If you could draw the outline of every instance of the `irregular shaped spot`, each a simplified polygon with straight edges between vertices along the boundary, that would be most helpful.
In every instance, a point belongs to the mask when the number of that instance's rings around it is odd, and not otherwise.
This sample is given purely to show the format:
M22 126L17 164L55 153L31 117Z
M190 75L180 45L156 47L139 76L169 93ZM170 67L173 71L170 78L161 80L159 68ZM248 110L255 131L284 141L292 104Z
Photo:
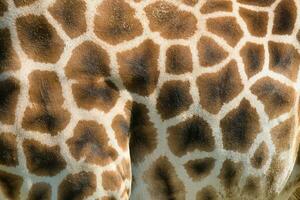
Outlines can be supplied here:
M7 13L8 7L8 5L6 1L0 1L0 17L2 17L3 16L6 11Z
M18 100L18 97L20 93L20 85L19 80L18 80L14 78L8 78L8 79L1 81L0 82L0 121L5 124L14 124L15 118L15 113Z
M230 101L234 98L242 91L243 87L237 66L236 61L232 60L224 67L219 71L215 73L207 73L202 75L197 78L197 84L199 92L200 98L200 103L206 111L216 114L220 111L222 106Z
M230 111L220 122L221 129L222 131L222 135L223 145L225 149L245 153L248 151L257 135L261 129L259 121L259 116L255 108L253 108L248 100L244 99L240 102L238 107Z
M174 167L170 162L166 156L160 156L156 161L151 164L149 168L145 173L143 177L143 178L147 185L148 191L150 192L151 198L151 199L170 200L168 199L179 200L184 200L185 198L185 187L181 180L179 179Z
M220 11L227 12L232 12L233 8L232 7L232 3L231 1L223 0L210 0L206 2L205 2L201 8L200 11L202 14L207 14Z
M261 182L261 178L256 176L248 176L246 180L246 182L243 188L243 194L247 195L247 196L252 198L253 199L257 199L261 196L262 188Z
M0 136L0 164L2 165L14 167L18 165L18 161L17 148L16 136L11 133L1 133Z
M202 36L197 44L199 61L201 66L207 67L215 65L219 63L223 60L228 56L228 52L227 52L212 39L208 37L204 36Z
M95 108L102 111L106 112L106 113L110 111L115 105L120 96L120 94L119 90L115 84L109 80L106 80L102 81L98 81L100 82L92 81L87 81L79 83L73 84L72 87L72 91L76 102L78 107L81 108L89 110Z
M60 23L64 31L72 38L78 37L79 36L85 32L86 32L87 26L85 18L86 6L86 2L83 0L56 0L55 4L49 8L49 11L54 18L55 19Z
M266 77L257 81L251 88L251 92L256 95L259 100L264 104L264 109L265 111L271 119L273 119L284 113L289 111L293 106L295 101L295 93L294 89L276 80L272 79L268 77Z
M272 158L270 166L267 172L266 173L266 178L265 191L271 198L271 196L275 196L277 192L276 191L277 185L279 181L282 181L282 177L281 177L285 169L286 170L287 170L285 165L286 165L284 161L280 159L278 154L275 154Z
M145 105L139 103L133 102L131 113L130 128L130 156L131 158L133 163L137 163L143 161L145 157L151 153L156 149L157 145L157 131L155 127L154 126L153 122L150 121L149 112L149 111Z
M276 151L279 152L285 151L290 149L290 144L291 146L293 142L292 141L294 138L295 129L295 125L296 125L294 117L292 117L280 123L276 126L271 129L271 132L272 140L276 148Z
M22 127L26 130L37 131L49 134L53 136L56 135L65 128L68 124L70 120L70 112L63 107L64 99L62 93L62 89L59 78L55 72L47 71L43 71L37 70L32 72L29 76L29 100L33 105L26 108L23 119L22 123Z
M299 30L296 36L297 39L300 44L300 30Z
M245 4L256 6L261 6L263 7L270 6L276 1L274 0L238 0L238 2Z
M212 130L209 124L203 119L198 116L194 116L174 126L168 127L167 131L169 135L168 138L168 142L170 149L174 154L178 156L182 156L186 154L195 150L210 152L214 150L215 145L215 141L212 135Z
M166 64L165 62L166 68L166 72L171 74L175 74L177 75L189 72L192 72L193 68L192 54L188 46L178 45L172 45L167 49L166 56Z
M14 2L17 7L26 6L30 5L37 1L38 0L14 0Z
M61 172L66 166L66 162L60 152L60 148L58 145L54 146L48 146L34 140L24 140L23 144L23 148L26 159L26 164L29 171L34 174L38 176L54 176Z
M208 31L209 31L213 33L227 41L228 44L234 47L239 41L243 36L243 32L239 25L234 17L217 17L215 18L211 18L207 20L206 24Z
M106 165L115 160L118 156L116 150L108 144L109 140L105 129L103 125L99 124L95 121L90 121L80 120L74 129L74 133L72 137L66 142L69 147L71 153L73 157L77 160L84 159L86 163L91 163L96 164L102 166Z
M122 179L123 180L127 180L125 179L131 180L132 176L131 171L131 164L130 160L124 159L118 164L117 169L117 170Z
M270 60L270 64L269 66L271 70L276 72L282 74L293 81L296 81L300 63L300 56L297 49L293 46L289 44L279 43L270 41L268 44L269 50Z
M255 151L254 154L251 159L251 164L254 168L261 169L266 163L269 157L269 150L267 144L264 142L263 141Z
M159 32L161 36L167 39L185 39L192 36L196 32L197 28L197 19L192 13L178 9L174 4L163 1L158 1L145 7L145 11L150 24L149 25L151 30L155 32Z
M51 197L52 189L50 184L42 182L37 183L33 184L29 192L27 200L51 200Z
M180 81L172 80L164 83L161 88L158 96L157 101L156 107L163 120L171 118L189 109L190 105L193 103L193 99L190 93L190 83L187 81Z
M102 77L106 77L110 76L110 66L109 68L110 61L108 53L101 47L94 43L90 41L85 41L74 49L72 52L72 55L66 66L65 71L66 76L70 79L74 79L79 80L85 82L88 80L96 80Z
M16 25L17 31L21 46L29 58L34 60L34 61L46 63L56 63L59 59L63 51L64 47L64 43L62 39L58 35L56 31L43 15L38 16L30 14L30 15L23 16L16 19Z
M104 171L102 174L102 184L103 188L107 191L119 191L122 183L122 180L119 174L118 174L114 171Z
M0 73L7 71L14 71L19 69L21 65L20 61L12 45L11 35L9 29L5 28L6 29L0 29ZM1 12L1 1L0 3L0 14Z
M201 159L191 160L184 164L184 166L188 174L192 179L194 181L198 181L208 176L209 176L215 165L215 159L213 158L205 158Z
M128 100L125 104L124 108L124 112L127 119L130 119L131 115L133 102L130 100Z
M193 6L197 4L198 2L198 0L183 0L181 1L187 5L192 6Z
M8 200L19 200L20 198L20 192L23 182L23 178L17 175L5 172L5 171L0 170L0 189L1 191Z
M116 200L118 199L113 196L105 196L104 198L103 196L101 200Z
M97 184L96 180L96 176L94 173L90 172L80 171L82 172L67 175L60 184L58 190L58 200L67 200L65 199L72 200L83 200L92 195L96 190Z
M264 46L262 45L250 42L247 42L244 47L240 50L240 54L243 60L244 65L245 67L245 71L248 77L249 78L250 78L262 70L265 60Z
M158 80L159 74L158 67L159 45L155 44L153 41L148 39L141 43L139 46L127 51L123 52L117 54L117 59L120 66L119 72L123 82L126 88L131 92L133 92L143 96L146 96L150 94L155 90Z
M282 0L277 6L274 11L275 15L273 23L273 27L272 32L274 34L282 34L280 35L288 34L292 34L296 20L297 16L297 8L295 4L294 0Z
M143 33L143 28L140 22L135 16L135 10L127 3L123 0L104 0L101 4L97 9L97 13L94 19L94 31L97 36L101 39L111 44L117 44L122 42L131 40Z
M243 8L240 8L239 11L240 16L242 17L246 24L248 29L251 34L258 37L262 37L266 35L267 32L268 22L269 17L267 12L258 12Z
M130 125L128 121L122 115L118 115L113 119L112 124L112 129L114 130L116 139L117 139L118 144L124 151L128 150L129 139L129 135Z
M196 200L218 200L219 198L219 196L213 186L207 186L205 187L199 191L197 192L196 196Z

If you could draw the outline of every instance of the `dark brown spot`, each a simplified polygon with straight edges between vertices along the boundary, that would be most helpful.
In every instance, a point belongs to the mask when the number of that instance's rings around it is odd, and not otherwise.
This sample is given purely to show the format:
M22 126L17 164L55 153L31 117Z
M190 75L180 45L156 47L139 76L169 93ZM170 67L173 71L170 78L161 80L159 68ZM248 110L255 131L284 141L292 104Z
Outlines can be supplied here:
M294 89L276 80L274 80L268 77L266 77L257 81L251 88L251 90L264 105L265 112L268 114L271 119L273 119L284 113L289 111L292 107L294 105L295 99L295 93Z
M232 2L227 0L210 0L203 4L203 5L200 10L202 14L207 14L220 11L228 12L232 12Z
M265 58L264 53L264 46L262 45L250 42L247 42L244 47L240 50L240 54L243 60L243 62L245 66L245 71L248 77L249 78L250 78L262 70L264 63Z
M157 145L157 131L153 124L150 120L149 113L149 111L145 105L138 103L134 102L132 106L130 125L130 152L131 158L133 163L137 163L143 160L146 156L154 151Z
M186 154L195 150L204 151L209 152L214 150L215 143L214 139L212 135L212 130L208 123L203 119L197 116L188 119L174 126L169 127L167 131L169 135L168 138L168 142L170 149L174 154L178 156L182 156Z
M209 176L215 165L215 159L213 158L202 158L204 159L191 160L184 164L184 166L188 174L192 179L194 181L198 181L208 176Z
M259 146L254 153L253 157L251 159L251 163L253 167L259 169L263 167L266 163L269 157L269 150L267 144L264 142L262 142Z
M158 80L159 74L158 67L159 45L155 44L152 40L146 40L137 47L127 51L119 53L117 55L118 62L120 66L120 75L126 88L130 91L138 94L144 96L148 95L152 93L156 87Z
M63 181L60 184L58 190L58 200L83 200L92 195L95 191L97 186L96 177L92 172L87 172L83 171L75 174L71 174L65 177Z
M97 9L97 14L94 20L95 34L101 39L109 43L113 44L117 44L122 42L131 40L138 36L142 34L143 30L142 26L138 19L135 16L135 10L129 6L130 5L123 0L104 0L101 4Z
M60 152L60 148L58 145L54 146L48 146L34 140L25 140L23 143L24 155L25 153L27 167L31 173L32 173L39 176L54 176L61 172L66 167L66 163Z
M30 5L37 1L38 0L14 0L14 2L17 7L26 6Z
M185 198L185 187L181 180L178 177L176 173L175 169L166 156L161 156L153 163L151 165L147 171L145 173L143 178L147 185L151 196L151 199L170 200L170 199L175 200L184 200Z
M207 26L208 31L209 31L221 37L226 40L228 44L232 46L236 46L236 45L242 37L243 36L243 32L240 27L235 18L233 17L218 17L216 18L212 18L208 19L206 24Z
M198 2L198 0L183 0L181 1L187 5L192 6L193 6L197 4Z
M228 56L228 53L212 39L208 37L204 36L200 38L197 48L198 48L198 55L201 67L202 66L207 67L215 65L219 63L223 60Z
M271 197L276 195L276 188L278 181L281 181L281 176L284 171L284 170L288 170L285 168L285 162L284 162L279 158L278 154L275 154L272 159L271 162L271 163L266 175L266 183L265 187L267 195L267 196ZM275 199L274 197L273 199Z
M270 6L276 1L274 0L238 0L238 2L245 4L247 4L255 6L264 6L262 7Z
M7 1L2 1L4 0L0 1L0 17L2 17L3 16L6 11L7 13L8 8L8 4Z
M240 8L239 13L245 22L250 33L255 36L261 37L265 36L267 32L268 20L268 13L266 12L258 12L243 8Z
M270 66L269 66L271 70L284 75L294 81L296 81L299 68L300 60L300 56L295 47L289 44L279 43L274 42L270 41L269 44L270 64Z
M32 72L29 76L29 99L33 105L26 108L23 119L22 125L24 129L29 130L38 131L43 133L47 133L52 135L56 135L66 127L69 122L70 118L70 113L63 107L64 99L62 95L62 88L58 77L55 72L47 71L41 71L37 70Z
M117 140L119 146L125 151L128 149L129 137L129 133L130 127L129 120L126 120L122 115L118 115L113 119L112 126L112 127L115 133L115 136Z
M259 116L257 113L256 109L252 107L248 100L243 99L238 107L232 110L221 120L220 124L222 131L222 135L223 145L225 149L230 150L237 151L243 153L247 152L251 146L254 140L261 129L259 121Z
M15 113L18 100L18 98L20 91L20 87L19 82L17 79L13 78L8 78L8 79L1 81L0 82L0 120L2 123L9 124L13 124L15 120Z
M151 30L160 33L163 38L170 39L184 39L190 37L195 33L196 29L197 20L195 16L188 12L180 10L173 4L163 1L159 1L149 5L144 9L148 18L150 23L149 25Z
M197 84L200 96L200 102L204 109L214 114L217 114L225 103L227 103L234 98L242 91L243 87L239 74L236 61L231 61L224 67L219 71L215 73L209 73L201 75L197 80Z
M62 39L58 35L55 29L50 24L44 16L39 16L30 14L30 15L25 16L17 18L16 21L17 32L20 40L22 49L23 49L30 59L32 59L35 61L47 63L56 63L59 59L63 51L64 47L64 43Z
M47 183L40 182L38 183L33 184L29 192L27 200L51 200L51 196L52 190L51 185L50 185Z
M177 81L173 80L165 83L163 85L160 90L159 95L157 99L157 103L156 107L158 111L162 118L163 119L168 119L174 117L187 110L188 110L193 101L192 97L189 91L190 89L190 83L187 81Z
M300 30L299 30L296 36L297 39L300 44Z
M10 166L14 166L18 165L18 161L17 148L16 136L11 133L1 133L0 136L0 163L1 165Z
M219 197L216 191L213 186L208 186L202 189L198 192L197 192L196 196L196 200L218 200L219 198Z
M166 53L166 71L167 73L176 74L182 74L188 72L192 72L193 66L192 55L190 50L188 46L178 45L174 45L170 47L169 47Z
M19 200L21 196L20 195L21 185L22 187L23 182L23 178L17 175L11 174L0 170L0 189L6 198L10 200Z
M260 177L252 176L248 176L246 180L246 182L243 189L243 194L247 194L246 195L253 198L254 199L259 199L259 198L261 195L261 184Z
M103 196L101 200L117 200L117 198L113 196L105 196L104 198Z
M70 151L73 157L77 160L84 159L88 163L92 163L103 166L108 164L113 161L117 158L117 153L115 149L108 144L109 140L105 129L103 125L99 124L95 121L88 121L80 120L74 130L74 136L68 139L66 143L68 144Z
M295 4L294 0L282 0L277 6L274 12L275 12L275 15L273 24L273 28L272 33L275 34L291 34L293 31L297 16L297 8Z
M53 6L49 8L49 10L52 15L62 26L64 30L70 37L74 38L79 36L85 32L87 27L85 18L86 4L84 0L57 0Z
M102 174L102 184L103 188L107 191L119 191L122 183L122 180L120 175L114 171L104 171Z

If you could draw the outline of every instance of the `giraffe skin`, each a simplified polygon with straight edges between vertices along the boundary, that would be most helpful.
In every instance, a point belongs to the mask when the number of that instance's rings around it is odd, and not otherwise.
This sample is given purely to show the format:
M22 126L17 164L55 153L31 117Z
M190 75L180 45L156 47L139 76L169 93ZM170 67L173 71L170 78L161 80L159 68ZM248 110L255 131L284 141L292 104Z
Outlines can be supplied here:
M0 0L0 199L9 200L88 200L139 199L210 200L274 200L300 199L300 163L297 159L299 123L300 2L296 0L68 0Z

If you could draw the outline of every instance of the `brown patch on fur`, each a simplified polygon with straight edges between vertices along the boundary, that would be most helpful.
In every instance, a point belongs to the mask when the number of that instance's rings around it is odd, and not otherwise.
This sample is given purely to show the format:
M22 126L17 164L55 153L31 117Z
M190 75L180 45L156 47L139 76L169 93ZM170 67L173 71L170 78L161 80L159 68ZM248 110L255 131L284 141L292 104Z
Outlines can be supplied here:
M16 51L13 48L12 44L11 35L9 29L5 28L6 29L0 29L0 73L7 71L13 71L18 70L21 66L21 64L17 54L16 55Z
M208 176L209 176L215 165L215 159L213 158L209 158L210 157L206 158L193 160L191 160L184 164L185 170L186 168L187 173L193 181L199 181L204 178Z
M261 182L261 178L256 176L248 176L246 180L246 182L243 189L243 194L247 195L247 196L252 198L253 199L257 199L261 196L262 188Z
M119 114L113 119L112 126L113 131L114 129L116 140L117 138L118 145L125 151L127 151L128 150L129 136L130 125L128 121L123 116Z
M208 31L209 31L217 35L227 41L228 44L234 47L239 41L242 37L243 36L243 32L239 25L234 17L219 17L215 18L212 18L208 19L206 23Z
M179 10L174 4L163 1L159 1L149 5L144 9L150 23L149 25L151 30L155 32L159 32L161 36L167 39L185 39L193 35L197 29L196 25L197 21L196 17L191 13L186 11Z
M299 30L296 36L297 39L300 44L300 30Z
M293 81L296 81L299 68L300 60L300 56L296 48L290 44L278 43L270 41L268 45L269 47L270 62L270 66L269 66L271 70L276 72L285 76Z
M166 156L160 156L155 162L151 164L149 168L145 173L143 178L147 185L148 191L150 192L151 198L151 199L170 200L168 199L177 200L184 200L185 198L185 187L181 180L179 179L174 167L170 162Z
M1 133L0 136L0 164L3 165L13 167L17 166L19 162L18 161L17 144L16 140L16 136L11 133Z
M193 103L193 99L190 93L190 83L187 81L180 81L172 80L164 83L161 88L158 96L157 101L156 107L158 112L163 120L166 119L172 118L189 109L190 105Z
M198 50L198 55L201 67L202 66L207 67L215 65L219 63L223 60L228 56L228 52L227 52L212 39L208 37L204 36L202 36L199 41L197 46Z
M15 118L15 112L18 100L18 98L20 91L20 85L19 80L18 80L14 78L8 78L8 79L1 81L0 82L0 120L2 123L9 124L14 124Z
M138 36L142 34L143 30L142 26L138 19L135 16L135 10L127 3L123 0L104 0L101 4L97 9L97 14L94 20L95 34L101 39L111 44L117 44L122 42L131 40Z
M139 103L133 102L131 114L130 135L130 155L133 163L137 163L144 160L145 157L156 149L157 145L157 131L153 124L150 120L149 113L149 111L145 105Z
M6 11L7 13L8 7L8 5L6 1L0 1L0 17L2 17L3 16Z
M290 149L290 146L294 137L295 129L295 121L294 117L292 117L280 123L276 126L272 128L271 132L272 140L276 148L276 151L280 153L280 152L285 151Z
M159 75L158 66L159 49L159 45L155 44L153 41L148 39L141 43L139 46L127 51L123 52L117 54L117 59L120 66L120 75L126 88L131 92L133 92L143 96L146 96L150 94L155 90L158 80Z
M6 198L10 200L20 200L21 197L20 194L21 187L23 183L23 178L17 175L5 172L5 171L0 170L0 189Z
M219 198L219 196L216 191L214 187L212 186L208 186L202 189L198 192L197 192L196 196L196 200L218 200Z
M202 14L207 14L220 11L227 12L232 12L233 8L232 7L232 3L231 1L223 0L209 0L205 3L204 3L200 10Z
M193 6L197 4L198 2L198 0L183 0L181 1L187 5L192 6Z
M264 104L264 107L265 111L271 119L273 119L290 110L294 104L295 100L295 93L294 89L276 80L274 80L268 77L266 77L257 81L251 88L251 92L256 95L259 100Z
M269 150L267 144L264 142L262 142L259 146L254 153L253 157L251 159L251 164L254 168L261 169L266 163L269 157Z
M273 28L272 33L275 34L282 34L280 35L288 34L292 34L296 20L297 16L297 8L295 4L294 0L282 0L277 6L274 11L275 15L273 24Z
M168 143L171 151L177 156L182 156L188 153L188 152L192 152L196 150L210 152L214 150L215 145L215 141L212 135L212 130L208 123L203 119L197 116L193 116L193 117L186 120L174 126L169 127L167 131L169 135L168 138Z
M238 2L245 4L247 4L255 6L261 6L263 7L270 6L276 1L274 0L238 0Z
M285 163L279 158L278 154L277 154L273 156L271 163L266 175L266 186L265 184L266 192L267 196L272 197L273 195L275 198L276 193L275 189L276 185L279 180L280 177L285 169ZM271 199L273 198L269 198ZM274 197L273 199L275 199Z
M17 7L26 6L30 5L37 1L38 0L14 0L14 2Z
M60 148L58 145L54 146L48 146L34 140L24 140L23 144L23 148L26 159L26 164L29 171L34 174L38 176L54 176L61 172L66 166L66 162L62 156L60 152Z
M80 120L74 129L74 135L66 142L69 147L71 153L73 157L77 160L84 159L86 163L91 163L96 164L102 166L106 165L115 160L118 156L116 150L108 144L109 140L105 129L103 125L99 124L95 121L88 121Z
M52 190L51 185L47 183L40 182L38 183L33 184L29 192L27 200L51 200L51 196Z
M105 196L104 198L103 196L101 200L117 200L116 197L112 196Z
M222 130L222 137L224 149L231 150L243 153L245 153L248 151L257 135L261 129L259 121L259 116L257 113L256 109L252 107L249 101L245 99L243 99L238 107L230 111L220 122L220 126Z
M217 114L225 103L227 103L235 97L242 91L243 87L238 70L236 61L232 60L224 67L219 71L215 73L207 73L202 75L197 78L197 84L200 96L200 102L204 109L214 114Z
M189 47L188 46L178 45L172 45L167 49L166 56L166 71L167 73L176 74L182 74L188 72L192 72L193 68L193 66L192 55Z
M122 179L119 174L114 171L104 171L102 174L102 184L103 188L107 191L119 191L121 186L122 180Z
M240 16L242 17L246 24L248 29L251 34L258 37L262 37L266 35L267 31L268 21L269 17L267 12L258 12L243 8L240 8L239 11Z
M64 99L62 95L62 88L58 77L55 72L47 71L43 71L37 70L32 72L29 76L29 95L32 106L28 106L25 111L22 123L22 127L27 130L37 131L50 134L53 136L56 135L66 127L70 119L70 115L69 111L63 108Z
M63 51L64 47L64 42L59 36L54 28L47 20L44 16L40 15L41 16L29 14L31 15L22 16L16 19L16 25L17 31L22 48L31 60L32 59L37 62L50 63L56 63L59 59Z
M49 8L49 11L54 18L61 24L64 31L72 38L78 37L79 36L85 32L87 28L87 26L85 18L86 6L86 2L83 0L57 0L53 6Z
M264 46L262 45L250 42L247 42L241 50L240 49L240 54L243 60L243 62L245 66L245 71L248 77L249 78L250 78L262 70L264 63L265 58L264 53Z
M93 194L96 190L97 184L96 179L96 175L91 172L87 172L83 171L82 172L74 174L70 174L66 176L62 182L60 184L58 190L58 200L62 200L71 199L81 200L85 199Z
M122 179L123 180L127 180L125 179L131 180L131 162L128 160L124 159L118 164L117 168L118 172Z

